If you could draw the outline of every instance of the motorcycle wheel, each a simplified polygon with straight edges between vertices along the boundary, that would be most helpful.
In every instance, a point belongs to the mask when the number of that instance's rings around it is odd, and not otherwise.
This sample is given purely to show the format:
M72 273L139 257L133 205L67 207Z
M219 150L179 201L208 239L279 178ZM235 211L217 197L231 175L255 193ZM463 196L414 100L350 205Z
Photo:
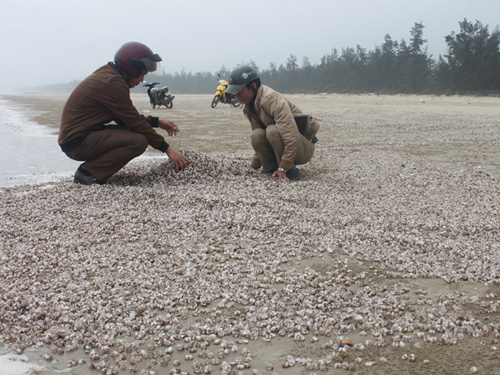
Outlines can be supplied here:
M235 107L239 107L243 104L242 103L239 99L234 99L231 101L231 105Z
M215 95L212 101L211 106L213 108L215 108L217 105L220 99L220 96L216 95Z
M173 103L170 99L165 97L165 98L162 99L162 106L163 104L166 108L171 109L173 107Z

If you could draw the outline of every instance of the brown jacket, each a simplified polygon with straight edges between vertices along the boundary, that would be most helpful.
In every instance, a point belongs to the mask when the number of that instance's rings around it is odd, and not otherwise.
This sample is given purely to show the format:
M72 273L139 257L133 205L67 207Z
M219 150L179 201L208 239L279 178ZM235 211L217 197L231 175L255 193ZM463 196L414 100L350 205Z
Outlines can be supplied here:
M82 81L74 90L68 99L63 110L61 124L58 141L63 151L70 150L81 144L89 132L102 129L104 125L113 122L133 132L140 133L146 137L151 146L165 152L168 146L163 137L152 128L158 126L158 118L139 114L130 97L130 89L125 79L113 63L109 62Z
M253 105L245 105L243 112L249 120L251 124L252 131L259 128L266 127L270 125L276 125L284 144L284 151L279 167L289 169L295 164L296 155L299 142L301 135L298 130L294 117L303 115L299 108L281 94L267 86L261 85L258 90L256 98ZM316 134L319 128L319 124L315 119L311 117L308 122L307 127L308 136L312 137ZM251 165L256 168L261 166L257 155L254 155Z

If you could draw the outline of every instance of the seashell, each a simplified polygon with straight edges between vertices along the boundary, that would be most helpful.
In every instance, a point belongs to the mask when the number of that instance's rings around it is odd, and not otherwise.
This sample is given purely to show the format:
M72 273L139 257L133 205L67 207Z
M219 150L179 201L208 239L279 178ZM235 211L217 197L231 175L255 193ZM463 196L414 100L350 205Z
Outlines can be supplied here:
M341 340L341 344L345 346L353 346L353 341L348 338L346 338Z
M47 361L52 361L53 359L53 354L51 353L45 353L40 356Z

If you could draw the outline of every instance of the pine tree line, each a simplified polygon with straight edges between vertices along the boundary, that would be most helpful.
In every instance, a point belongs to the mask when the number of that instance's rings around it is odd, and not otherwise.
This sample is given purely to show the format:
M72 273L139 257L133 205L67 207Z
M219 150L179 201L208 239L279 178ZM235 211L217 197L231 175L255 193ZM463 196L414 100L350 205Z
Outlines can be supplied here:
M357 48L333 49L331 53L323 56L319 64L313 66L306 56L299 65L297 57L291 54L285 63L278 66L272 62L269 68L262 70L252 61L244 64L253 66L259 70L262 82L284 93L383 93L387 94L406 93L450 94L477 94L481 95L500 92L500 33L498 26L491 32L479 20L473 23L464 19L460 24L460 32L446 35L447 53L436 61L429 55L423 33L424 27L423 23L416 23L410 32L411 36L408 43L404 39L399 42L386 35L382 44L370 52L358 45ZM215 74L209 72L197 73L165 73L147 78L157 80L179 94L209 94L215 91L218 74L226 79L231 71L224 66Z
M262 82L283 93L369 93L392 94L404 93L425 94L472 94L477 95L500 94L500 32L498 26L491 31L479 21L470 22L465 19L459 23L460 33L451 32L445 39L447 46L447 53L436 60L428 53L423 23L415 23L410 32L411 36L408 43L403 38L400 42L393 40L387 33L382 44L369 51L359 45L339 50L335 49L322 57L319 64L313 65L306 56L299 64L297 57L291 54L284 64L271 63L267 69L261 69L252 61L243 64L253 66L259 71ZM168 86L174 94L213 94L218 84L218 77L228 78L231 70L223 65L218 72L182 72L154 74L147 75L148 82L160 82L160 86ZM54 92L71 91L78 82L67 83L41 88L35 91ZM140 85L132 91L137 93L145 92L145 88Z

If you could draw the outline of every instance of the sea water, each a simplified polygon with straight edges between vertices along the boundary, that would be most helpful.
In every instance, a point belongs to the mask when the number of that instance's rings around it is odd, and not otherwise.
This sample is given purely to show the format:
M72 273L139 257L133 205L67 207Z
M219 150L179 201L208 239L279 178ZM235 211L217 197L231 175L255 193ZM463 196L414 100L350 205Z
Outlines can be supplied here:
M5 100L0 99L0 191L5 187L28 184L30 185L67 179L72 180L74 173L81 162L70 159L62 151L57 141L57 129L41 125L30 119L28 115L21 108L17 107ZM144 154L135 159L140 160L162 158L169 158L164 154L149 147Z
M9 354L0 354L0 375L32 375L47 369L44 365L34 362L30 362L27 356L23 355Z
M25 184L34 184L59 180L63 178L70 178L80 163L70 159L62 152L57 142L57 130L39 124L29 119L27 115L21 109L14 106L7 101L0 99L0 187L6 187Z

